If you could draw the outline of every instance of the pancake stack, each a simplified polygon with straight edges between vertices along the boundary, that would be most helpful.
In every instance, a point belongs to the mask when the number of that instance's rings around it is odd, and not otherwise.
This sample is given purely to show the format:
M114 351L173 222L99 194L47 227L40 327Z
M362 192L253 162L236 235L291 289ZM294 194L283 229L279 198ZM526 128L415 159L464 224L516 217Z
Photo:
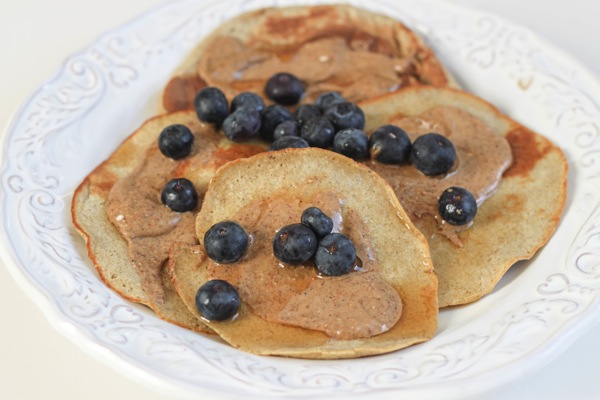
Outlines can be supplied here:
M197 46L165 86L159 113L127 138L109 159L92 171L75 191L72 204L73 223L86 242L88 254L105 283L126 299L148 306L162 319L205 334L217 334L231 345L255 354L310 358L347 358L386 353L430 339L436 333L437 308L473 302L489 293L512 264L532 257L548 240L557 226L566 200L566 160L559 148L545 138L501 114L494 106L457 88L452 77L422 40L397 20L348 6L327 6L270 8L249 12L223 24ZM382 170L369 161L358 162L328 150L313 148L267 152L269 144L258 140L235 144L223 136L218 126L198 121L192 99L203 86L218 86L230 100L238 93L250 90L262 96L265 82L275 72L294 72L307 87L302 102L310 103L321 93L335 90L360 106L365 115L367 136L384 124L405 124L407 119L428 124L433 114L443 134L451 138L462 128L455 115L469 115L475 139L489 134L500 141L509 161L498 168L500 179L487 187L479 202L477 215L470 226L445 234L438 215L416 212L403 203L407 188L397 183L393 167ZM348 274L361 281L365 270L390 287L400 300L401 312L397 322L372 335L348 338L333 338L324 331L265 317L248 294L234 320L217 322L204 319L194 304L197 289L213 275L202 240L206 231L216 222L238 218L265 209L282 198L288 203L332 208L319 201L324 193L338 200L338 208L330 210L341 218L339 232L356 232L352 220L361 226L362 238L353 238L364 267ZM198 205L191 211L175 212L162 205L159 192L168 179L189 178L198 193ZM191 155L175 160L162 155L156 142L163 129L176 123L189 127L195 137ZM362 292L338 301L361 304L377 294ZM299 218L297 209L282 216L282 225ZM270 254L269 246L256 241L246 257L258 248ZM458 169L468 164L470 155L459 152ZM455 184L452 173L434 180ZM331 277L315 277L326 288ZM340 67L349 63L354 65L359 73ZM318 68L306 68L307 59L318 64ZM307 304L308 309L318 313L319 305ZM324 48L334 52L323 57ZM348 313L335 317L344 320Z

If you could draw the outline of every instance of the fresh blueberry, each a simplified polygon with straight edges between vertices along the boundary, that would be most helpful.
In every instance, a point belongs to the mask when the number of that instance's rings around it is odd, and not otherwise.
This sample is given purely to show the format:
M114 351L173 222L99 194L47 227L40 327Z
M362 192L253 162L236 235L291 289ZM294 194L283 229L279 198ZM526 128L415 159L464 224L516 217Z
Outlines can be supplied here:
M330 233L319 241L318 249L315 254L315 263L319 272L325 275L332 276L336 276L348 273L354 266L357 255L355 247L348 237L339 233Z
M298 107L294 113L294 116L296 121L300 127L304 125L306 121L316 116L321 116L322 114L321 110L315 105L311 104L303 104Z
M203 243L208 257L218 263L224 264L237 262L241 259L245 252L248 244L248 235L242 226L236 222L232 221L223 221L215 224L205 233Z
M331 218L326 215L323 211L316 207L310 207L303 211L301 218L301 222L311 228L319 239L331 233L333 228L333 222Z
M298 123L294 120L286 120L278 125L275 129L273 135L273 139L276 140L282 137L287 136L299 136L299 128Z
M265 107L263 99L255 93L251 92L242 92L237 95L232 99L231 106L231 113L235 112L239 108L244 107L253 109L257 111L257 112L261 112Z
M332 144L335 133L334 125L326 118L321 116L310 118L301 128L300 136L308 142L310 146L323 148L327 148Z
M333 142L333 150L336 152L344 155L355 160L361 160L369 157L369 147L368 138L362 130L351 128L347 129L343 129L336 133Z
M178 178L168 181L167 183L163 188L161 194L161 202L176 212L184 212L193 210L196 206L198 202L198 197L192 182L185 178Z
M279 104L287 106L297 104L304 93L304 88L302 82L294 75L287 73L277 73L268 80L265 86L265 93L268 98Z
M229 319L236 315L239 309L241 301L238 292L231 284L226 281L217 279L208 281L201 286L196 293L195 300L196 307L203 317L208 320L221 321Z
M290 111L283 107L279 105L271 105L266 107L261 113L262 122L260 130L260 136L265 140L270 142L273 141L274 131L277 126L283 122L289 120L294 120L293 116Z
M283 262L288 264L297 265L307 261L313 256L317 247L317 239L315 234L312 229L305 225L300 223L283 226L276 234L273 240L273 251L276 258Z
M287 148L306 148L310 147L307 141L300 137L294 136L284 136L274 141L269 147L269 151L274 151L281 150Z
M256 110L249 108L241 107L227 117L223 122L222 128L226 136L231 140L237 142L244 142L257 136L261 125L261 116Z
M336 104L343 103L347 101L337 92L329 91L331 92L325 92L319 95L315 101L315 105L324 113L327 109Z
M410 152L411 144L409 137L404 130L394 125L384 125L375 130L369 139L370 152L371 158L385 164L400 164L408 161Z
M166 127L161 132L158 139L158 147L164 156L174 159L182 159L190 154L194 140L194 136L191 131L187 126L179 124L175 124Z
M450 187L443 192L438 201L438 210L442 219L453 225L463 225L472 221L477 212L477 204L475 198L468 190L458 187Z
M324 116L331 121L337 131L349 128L354 128L363 130L365 126L365 116L362 110L356 104L348 102L334 104L325 111Z
M444 136L436 133L429 133L420 136L414 141L409 154L409 158L418 170L428 176L433 176L447 173L451 169L455 162L456 158L456 152L454 146L450 140Z
M226 97L221 90L215 87L205 87L198 92L195 97L194 102L196 112L199 119L204 122L216 124L219 127L228 114L228 105Z

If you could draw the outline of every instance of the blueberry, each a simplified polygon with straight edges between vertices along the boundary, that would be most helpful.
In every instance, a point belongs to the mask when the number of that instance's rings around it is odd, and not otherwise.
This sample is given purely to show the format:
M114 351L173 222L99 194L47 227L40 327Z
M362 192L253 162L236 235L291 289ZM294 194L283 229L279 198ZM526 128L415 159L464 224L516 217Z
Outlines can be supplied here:
M251 92L242 92L237 95L232 99L231 106L231 113L235 112L238 108L243 107L250 108L255 110L260 113L265 107L263 99L255 93Z
M398 127L393 125L384 125L375 130L369 139L370 150L370 154L373 159L386 164L400 164L408 161L410 152L411 144L410 140L405 131Z
M310 207L303 211L301 218L301 222L311 228L319 239L331 233L333 228L333 222L331 218L326 215L323 211L316 207Z
M192 147L194 140L194 136L191 131L187 126L179 124L176 124L165 127L161 132L158 139L158 146L161 153L167 157L174 159L181 159L187 156L191 153Z
M294 113L294 117L296 121L300 127L304 125L308 120L316 116L321 116L322 114L321 110L315 105L311 104L303 104L298 107Z
M221 90L215 87L205 87L198 92L195 97L194 102L195 109L198 117L202 122L213 123L219 127L228 114L228 105L226 97Z
M331 121L337 131L349 128L364 129L365 125L365 117L363 111L356 104L348 102L334 104L325 111L324 116Z
M323 112L324 112L333 105L346 102L346 100L337 92L329 91L331 92L325 92L319 95L315 101L315 105Z
M178 178L168 181L167 183L163 188L161 194L161 202L174 211L181 212L191 211L195 208L198 202L198 197L192 182L185 178Z
M333 150L336 152L344 155L355 160L367 159L369 155L369 147L368 138L362 130L351 128L347 129L343 129L336 133L333 142Z
M336 276L346 274L354 267L357 255L355 247L348 237L342 234L336 233L330 233L319 241L318 249L315 254L315 263L319 272L329 276Z
M241 107L227 117L223 122L222 128L226 136L231 140L237 142L242 142L253 138L258 135L259 130L261 126L261 116L256 110L249 108Z
M304 88L302 82L294 75L287 73L277 73L268 80L265 86L265 93L268 98L279 104L287 106L297 104L304 93Z
M273 251L276 258L285 263L295 265L305 262L313 256L317 247L317 239L315 234L312 229L305 225L300 223L283 226L276 234L273 240Z
M295 120L286 120L278 125L274 130L273 139L276 140L282 137L287 136L299 136L299 126Z
M438 210L442 219L453 225L463 225L472 221L477 212L477 204L473 195L466 189L458 187L450 187L443 192L438 201Z
M275 128L280 124L285 121L294 119L290 111L283 107L279 105L270 105L265 108L261 113L262 122L260 130L260 134L263 139L269 141L273 141L273 137Z
M234 221L223 221L215 224L205 233L203 243L208 257L218 263L224 264L237 262L241 259L245 252L248 244L248 236L243 227Z
M274 141L269 148L269 151L274 151L281 150L287 148L306 148L310 147L307 141L300 137L294 136L284 136Z
M447 173L451 169L455 162L456 158L456 151L451 141L444 136L436 133L429 133L418 137L413 143L409 155L410 161L414 164L417 169L426 175L433 176Z
M239 309L241 301L238 292L231 284L226 281L217 279L208 281L201 286L196 293L195 300L196 307L203 317L209 320L220 321L226 320L236 315Z
M310 146L323 148L327 148L332 144L335 133L334 127L328 119L322 116L318 116L310 119L302 126L300 136L308 142Z

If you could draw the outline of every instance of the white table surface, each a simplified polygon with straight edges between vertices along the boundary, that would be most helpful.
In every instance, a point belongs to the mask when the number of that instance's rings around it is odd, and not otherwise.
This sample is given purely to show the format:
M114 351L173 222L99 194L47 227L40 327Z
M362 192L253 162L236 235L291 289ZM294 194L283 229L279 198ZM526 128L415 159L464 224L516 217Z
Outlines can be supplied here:
M18 285L0 261L0 374L0 399L126 399L143 398L147 400L168 399L168 395L152 391L141 383L123 375L90 355L56 331L33 301ZM12 116L33 91L56 71L67 56L86 47L103 32L120 26L139 14L159 4L163 0L106 0L95 2L68 0L41 1L37 0L22 0L15 2L0 1L0 140ZM446 0L453 3L491 12L518 24L525 25L572 55L596 74L600 74L600 49L598 45L600 4L597 0ZM600 324L583 333L579 340L547 365L541 367L513 384L482 396L488 400L513 399L600 399Z

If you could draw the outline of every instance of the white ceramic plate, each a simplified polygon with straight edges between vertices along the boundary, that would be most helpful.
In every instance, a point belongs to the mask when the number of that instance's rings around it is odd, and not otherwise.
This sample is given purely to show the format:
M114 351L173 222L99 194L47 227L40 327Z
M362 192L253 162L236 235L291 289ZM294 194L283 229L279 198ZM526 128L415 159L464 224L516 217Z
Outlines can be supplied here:
M465 87L490 101L517 120L554 140L565 152L570 163L568 200L563 220L550 242L532 261L514 266L491 295L472 305L441 311L438 334L429 342L383 356L341 361L313 361L254 356L161 321L144 308L124 301L101 283L71 223L69 208L72 193L77 184L155 110L161 86L195 43L222 21L248 9L278 4L276 0L232 1L183 0L163 6L100 38L85 50L73 56L23 106L6 134L0 196L6 261L17 278L26 283L30 293L49 314L62 332L116 367L173 394L257 398L272 397L301 398L377 396L381 398L442 393L449 399L469 392L483 391L511 380L551 360L587 326L598 320L600 281L600 110L593 98L600 98L600 86L581 66L528 31L495 17L426 0L378 0L363 6L395 16L423 34Z

